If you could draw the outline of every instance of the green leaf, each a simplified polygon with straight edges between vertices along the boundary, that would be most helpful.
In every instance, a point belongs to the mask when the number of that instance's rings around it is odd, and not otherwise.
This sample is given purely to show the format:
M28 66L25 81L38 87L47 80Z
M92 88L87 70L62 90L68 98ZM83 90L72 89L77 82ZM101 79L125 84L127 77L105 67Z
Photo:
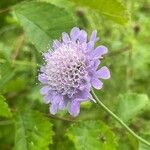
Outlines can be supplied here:
M1 94L0 97L0 116L5 117L11 117L12 115L8 105L6 102L6 100Z
M140 143L139 146L139 150L149 150L150 149L149 146L146 145L142 143Z
M103 122L97 121L85 121L87 122L82 122L74 124L68 129L67 134L68 138L74 143L77 150L100 150L98 149L107 150L115 150L117 146L116 139L113 133Z
M75 2L79 5L81 6L85 6L91 9L95 10L106 17L120 24L126 24L128 22L129 18L129 14L126 7L120 2L117 0L72 0Z
M0 90L2 90L7 83L16 75L17 69L15 69L11 66L9 62L7 62L3 64L0 64Z
M139 150L150 150L150 146L148 146L140 142L139 143ZM149 142L150 142L150 134L142 134L142 137Z
M69 31L75 24L73 17L70 13L61 8L56 7L56 6L49 3L43 2L25 2L15 6L14 9L15 13L18 18L19 21L23 27L27 37L35 46L39 51L43 51L47 49L52 40L60 36L61 33L64 32Z
M146 122L148 121L145 121L145 124L146 125L142 126L142 130L139 132L142 134L140 134L144 139L150 143L150 121ZM149 150L150 148L150 146L146 146L148 145L141 143L139 140L139 149L137 150Z
M118 101L118 103L116 107L117 114L124 122L128 122L141 112L141 110L145 108L149 103L149 99L147 95L145 94L129 93L125 93L127 94L119 95L118 98L117 103Z
M38 112L34 111L30 111L26 110L27 111L22 112L16 116L16 120L15 125L16 129L15 141L15 145L14 150L48 150L48 146L52 143L52 135L53 137L52 125L49 121L48 119Z
M38 1L47 2L57 6L61 8L67 8L68 9L72 7L72 5L71 1L65 0L36 0Z

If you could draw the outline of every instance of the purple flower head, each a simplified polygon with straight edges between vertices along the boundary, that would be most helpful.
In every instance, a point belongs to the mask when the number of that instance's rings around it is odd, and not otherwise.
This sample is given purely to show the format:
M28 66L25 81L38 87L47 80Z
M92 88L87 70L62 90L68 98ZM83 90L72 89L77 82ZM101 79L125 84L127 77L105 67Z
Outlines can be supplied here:
M90 90L92 86L97 89L102 89L103 83L98 79L106 79L110 78L110 73L107 67L105 65L99 69L98 68L100 61L99 59L105 54L106 54L108 50L105 46L100 46L93 48L98 39L96 36L97 32L93 31L89 41L87 39L87 33L83 30L78 29L80 28L74 27L71 31L70 36L66 33L62 33L62 41L55 40L53 43L53 50L49 50L48 52L44 53L45 65L41 67L40 73L38 77L39 81L42 83L43 87L41 88L41 92L44 96L45 103L50 104L50 112L55 115L59 109L61 110L67 107L69 113L73 116L77 116L80 111L80 103L89 100L91 96L90 94Z

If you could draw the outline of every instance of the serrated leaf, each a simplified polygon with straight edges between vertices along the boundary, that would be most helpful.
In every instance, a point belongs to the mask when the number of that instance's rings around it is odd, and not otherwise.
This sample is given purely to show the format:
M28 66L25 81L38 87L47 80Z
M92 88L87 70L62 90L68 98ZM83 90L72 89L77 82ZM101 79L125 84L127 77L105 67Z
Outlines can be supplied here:
M117 146L116 139L115 135L113 133L109 128L109 127L102 122L98 121L85 121L87 122L83 122L77 123L73 125L68 129L67 134L68 138L74 143L77 150L100 150L98 149L107 150L115 150Z
M91 8L89 9L94 9L101 14L110 19L120 24L126 24L128 22L129 18L129 14L126 7L120 2L117 0L72 0L81 6L85 6Z
M46 50L52 40L60 36L61 33L70 30L75 24L75 23L73 19L73 16L68 12L61 8L56 7L56 6L49 3L43 2L24 2L14 7L15 14L17 15L19 21L23 27L27 37L35 46L39 51L43 51Z
M52 135L53 137L52 125L47 118L42 115L41 113L34 111L27 111L29 110L22 112L16 116L15 126L16 130L15 137L15 145L14 150L48 150L48 146L52 143Z
M12 115L8 105L6 102L6 100L1 94L0 97L0 116L5 117L11 117Z
M119 117L125 122L129 122L129 120L133 119L136 115L140 113L142 109L149 104L149 99L147 95L145 94L130 93L126 93L126 94L119 95L117 101L118 103L116 107L116 112Z

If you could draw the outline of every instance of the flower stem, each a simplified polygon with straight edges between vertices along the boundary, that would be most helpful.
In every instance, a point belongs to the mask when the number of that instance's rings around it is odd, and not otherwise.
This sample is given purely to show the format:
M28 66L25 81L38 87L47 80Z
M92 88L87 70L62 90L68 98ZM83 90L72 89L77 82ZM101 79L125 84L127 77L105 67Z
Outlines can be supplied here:
M108 108L103 104L103 101L102 103L96 95L94 91L93 92L93 89L91 93L93 97L100 106L107 112L115 119L125 128L128 132L141 142L149 146L150 146L150 143L138 135L127 126L120 118L116 115Z

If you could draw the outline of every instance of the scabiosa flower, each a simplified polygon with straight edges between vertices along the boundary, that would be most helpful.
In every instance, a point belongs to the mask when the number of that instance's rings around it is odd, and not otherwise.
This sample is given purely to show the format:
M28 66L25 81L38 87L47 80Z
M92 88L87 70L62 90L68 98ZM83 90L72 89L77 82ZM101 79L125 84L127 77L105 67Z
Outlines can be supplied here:
M66 33L62 33L62 41L55 40L53 43L53 48L44 54L45 65L41 67L40 73L38 77L39 81L42 83L43 87L41 88L41 92L44 96L45 103L50 104L50 112L55 115L59 109L62 110L67 107L69 113L73 116L77 116L80 111L80 103L88 100L92 99L90 92L92 86L97 89L102 89L103 84L100 79L106 79L110 78L110 73L107 67L104 66L98 69L100 63L100 59L103 55L107 53L108 49L104 46L99 46L95 48L93 47L98 40L96 31L93 31L89 41L87 39L87 33L83 30L78 29L80 28L74 27L71 31L70 36Z

